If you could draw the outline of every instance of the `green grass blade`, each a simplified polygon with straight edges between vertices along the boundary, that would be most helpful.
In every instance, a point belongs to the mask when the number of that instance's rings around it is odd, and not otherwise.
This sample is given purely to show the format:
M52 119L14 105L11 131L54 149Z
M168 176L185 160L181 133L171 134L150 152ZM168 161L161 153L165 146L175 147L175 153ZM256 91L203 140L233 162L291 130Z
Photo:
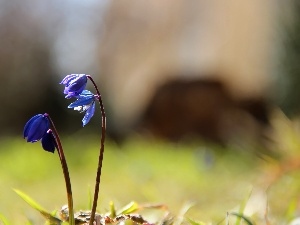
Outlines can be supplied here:
M41 206L30 197L21 191L16 189L13 190L27 203L33 208L40 212L48 221L49 219L49 224L54 225L60 225L62 221L59 219L51 215L52 214L48 212Z
M131 202L119 210L118 209L117 215L124 214L129 214L135 212L139 209L139 205L135 202L133 201Z
M241 205L238 213L239 215L243 215L244 211L248 201L249 201L250 198L252 193L252 189L249 194L244 200ZM240 225L241 223L241 219L242 219L241 217L237 217L237 219L235 225Z
M110 201L109 205L110 207L110 217L115 218L116 216L116 211L115 206L113 201Z
M184 204L179 213L176 220L175 219L174 225L181 225L183 222L184 217L188 210L194 206L196 204L193 202L188 202Z
M249 225L254 225L254 223L247 217L242 214L233 212L229 214L232 215L233 215L239 218L241 218Z
M8 221L4 215L0 214L0 222L4 223L2 224L5 225L10 225L9 221Z
M201 221L196 221L192 219L186 217L186 218L189 222L191 225L205 225L205 223Z

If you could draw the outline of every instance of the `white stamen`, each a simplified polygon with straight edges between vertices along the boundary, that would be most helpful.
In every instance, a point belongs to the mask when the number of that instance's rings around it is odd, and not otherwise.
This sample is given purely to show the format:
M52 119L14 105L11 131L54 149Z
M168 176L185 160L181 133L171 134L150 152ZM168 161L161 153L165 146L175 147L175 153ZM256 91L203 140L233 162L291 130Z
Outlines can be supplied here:
M76 110L80 112L84 112L88 110L92 104L92 103L88 105L86 105L74 107L74 110Z

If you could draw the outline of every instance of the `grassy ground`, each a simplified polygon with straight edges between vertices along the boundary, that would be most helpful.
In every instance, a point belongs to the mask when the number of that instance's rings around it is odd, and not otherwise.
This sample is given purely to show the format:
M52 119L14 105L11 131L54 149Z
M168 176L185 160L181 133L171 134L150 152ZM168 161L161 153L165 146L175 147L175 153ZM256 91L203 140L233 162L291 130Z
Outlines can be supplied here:
M299 215L300 175L298 169L300 160L298 135L297 126L282 116L273 120L275 144L276 151L285 151L280 161L265 157L259 157L245 150L228 149L201 143L188 143L174 144L150 140L144 140L138 137L133 138L120 145L108 141L106 144L103 171L101 182L98 211L103 213L108 210L110 201L114 201L116 207L121 207L133 200L139 203L164 203L174 215L179 215L182 207L192 201L195 205L189 209L185 216L209 224L226 224L226 212L238 212L243 208L243 213L258 224L286 224ZM61 168L57 153L53 154L43 151L39 143L31 144L19 137L0 140L0 213L10 220L12 224L25 224L28 219L35 224L42 224L42 217L13 192L12 188L20 189L50 211L57 209L67 203L64 182ZM62 136L66 156L68 161L73 190L75 209L88 209L89 201L89 190L93 191L99 146L99 137L89 136L80 138L78 134L72 137Z

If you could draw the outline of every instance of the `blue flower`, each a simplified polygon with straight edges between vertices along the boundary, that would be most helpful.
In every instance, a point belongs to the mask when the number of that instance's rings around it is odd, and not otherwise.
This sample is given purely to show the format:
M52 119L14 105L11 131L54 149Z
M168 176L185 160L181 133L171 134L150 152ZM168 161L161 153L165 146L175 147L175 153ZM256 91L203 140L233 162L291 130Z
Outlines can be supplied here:
M57 145L53 134L51 129L49 129L42 138L41 141L43 149L50 152L54 153L55 149L56 147L57 149Z
M50 128L50 123L47 114L40 114L33 116L26 124L24 128L23 135L26 140L27 138L27 142L31 142L33 143L42 140L42 145L44 150L52 152L54 152L56 145L55 139Z
M65 85L64 94L66 94L66 98L76 97L80 94L81 94L84 89L85 89L87 82L87 75L85 74L72 74L68 75L59 83Z
M27 142L35 142L40 140L45 134L49 128L50 124L48 119L45 115L41 114L39 114L34 116L26 123L23 133L24 138L27 138Z
M87 90L83 90L81 94L78 97L77 95L77 100L69 105L68 108L72 108L80 112L85 112L85 115L83 119L82 118L83 126L84 126L88 123L93 116L95 111L95 101L97 97L96 95L95 95L91 92Z

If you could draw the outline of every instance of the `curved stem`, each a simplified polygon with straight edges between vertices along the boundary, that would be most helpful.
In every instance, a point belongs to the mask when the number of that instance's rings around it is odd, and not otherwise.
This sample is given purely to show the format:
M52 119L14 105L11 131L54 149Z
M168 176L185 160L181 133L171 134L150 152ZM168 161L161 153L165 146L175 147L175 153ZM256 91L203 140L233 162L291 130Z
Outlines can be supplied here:
M94 220L97 206L99 190L101 173L102 165L104 154L104 146L106 130L106 117L104 107L102 100L101 95L96 84L90 75L88 75L86 76L90 79L94 86L96 90L97 94L97 98L99 102L102 118L101 122L102 124L101 143L100 148L100 152L98 161L98 165L96 177L96 182L95 187L94 196L91 214L89 225L93 225Z
M63 148L60 140L59 135L57 131L53 122L48 114L47 115L47 116L51 124L53 133L54 133L55 138L57 146L58 153L60 160L64 176L66 186L68 203L69 215L69 224L71 225L75 225L74 214L73 203L73 199L72 194L71 183L68 168L66 160L64 154Z

